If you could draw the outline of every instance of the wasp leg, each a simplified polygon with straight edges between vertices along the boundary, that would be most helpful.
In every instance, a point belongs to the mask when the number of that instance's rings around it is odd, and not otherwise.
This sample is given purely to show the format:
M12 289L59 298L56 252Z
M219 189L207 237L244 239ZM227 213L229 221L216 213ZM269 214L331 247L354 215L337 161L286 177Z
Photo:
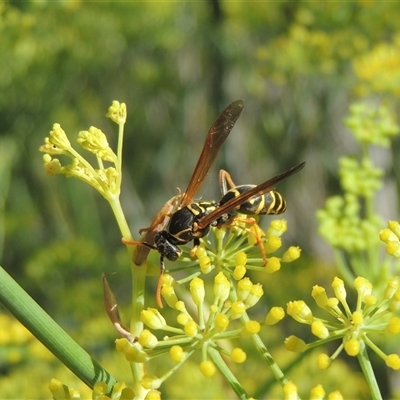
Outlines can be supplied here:
M157 250L157 247L149 243L140 241L128 240L124 238L121 239L121 240L123 244L127 245L140 246L142 245L151 249L156 250Z
M262 239L263 233L259 226L254 218L246 218L236 217L226 226L231 227L237 227L254 236L256 241L255 245L259 246L263 260L265 266L268 262L267 256L265 250ZM237 224L237 222L241 222L252 226L249 228L245 227Z
M157 303L160 308L163 308L163 305L161 297L161 292L163 284L163 277L165 270L165 268L164 259L162 255L160 257L160 275L157 284L156 295L156 299Z
M200 242L199 238L194 238L193 241L193 246L189 253L192 260L195 260L196 252L200 244Z
M221 168L219 175L219 182L222 195L224 196L228 190L227 184L228 185L229 185L231 189L236 187L236 186L232 179L230 174L226 171L222 169Z

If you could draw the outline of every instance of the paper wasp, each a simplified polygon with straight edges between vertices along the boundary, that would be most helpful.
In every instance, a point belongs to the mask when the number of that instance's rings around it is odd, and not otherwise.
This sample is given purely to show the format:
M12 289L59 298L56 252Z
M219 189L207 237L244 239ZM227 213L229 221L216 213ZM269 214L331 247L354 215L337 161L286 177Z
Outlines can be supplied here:
M164 258L174 261L178 259L183 252L179 247L193 240L194 248L199 245L200 239L207 234L211 226L220 226L232 218L232 211L236 209L240 210L258 202L266 202L267 196L272 197L273 185L280 181L297 172L305 166L304 162L273 178L257 186L251 185L234 186L232 180L225 175L225 186L221 186L224 194L220 202L192 201L216 157L222 145L225 141L242 111L244 106L243 101L239 100L230 104L219 116L209 130L201 153L187 188L185 192L173 197L167 202L156 216L149 227L141 230L140 232L146 232L140 242L126 242L124 243L138 245L135 251L133 261L140 266L146 259L150 249L156 249L160 254L160 264L161 274L157 288L157 303L162 306L160 297L161 285L161 277L165 269ZM231 189L227 191L226 180L230 183ZM261 210L252 214L262 213ZM253 211L257 211L254 207Z

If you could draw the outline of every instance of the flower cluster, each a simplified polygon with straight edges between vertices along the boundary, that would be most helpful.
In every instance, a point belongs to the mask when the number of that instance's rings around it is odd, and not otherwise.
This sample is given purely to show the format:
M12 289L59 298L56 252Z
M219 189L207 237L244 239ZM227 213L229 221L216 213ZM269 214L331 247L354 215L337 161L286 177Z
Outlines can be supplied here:
M363 35L343 29L330 32L309 26L318 18L318 11L310 9L299 8L294 17L296 21L284 34L266 44L258 49L257 55L260 60L268 64L268 75L278 83L284 83L294 74L315 76L316 75L329 76L337 72L340 68L341 63L350 59L352 55L368 46L368 42Z
M75 177L89 184L97 190L108 200L112 197L119 195L121 180L121 152L115 153L110 147L104 133L99 128L91 127L86 131L81 131L78 136L77 142L86 150L95 155L97 160L97 167L95 167L73 148L66 134L59 124L54 124L49 136L45 138L45 143L38 149L46 154L43 156L44 166L49 175L63 174L67 177ZM126 108L125 104L114 101L109 109L107 116L120 126L121 131L126 119ZM62 165L58 157L52 157L60 155L66 156L71 159L71 163L67 165ZM115 166L105 168L103 164L104 161L113 163ZM122 141L122 135L119 135L119 141Z
M360 95L372 93L386 93L398 96L400 95L399 87L400 81L400 36L397 34L391 43L380 43L371 50L355 59L353 63L353 68L356 75L361 81L357 88Z
M360 101L359 103L355 103L350 106L350 115L345 119L344 123L351 131L355 138L360 144L365 145L373 144L388 148L390 144L390 139L394 136L399 134L400 130L394 116L386 106L382 105L376 108L370 107Z
M375 166L370 155L370 146L377 145L387 147L391 144L389 139L400 132L399 127L387 108L383 106L374 109L364 104L358 103L350 107L350 115L346 118L345 123L350 129L361 148L361 155L357 157L340 157L339 162L339 169L340 183L345 194L331 197L326 202L325 208L317 211L317 216L320 222L319 232L334 249L338 267L343 277L349 285L356 276L363 276L368 278L376 284L384 285L386 282L378 282L382 276L382 266L379 262L380 256L379 252L380 248L379 238L377 234L383 224L380 217L374 210L374 205L377 192L382 185L383 170Z
M386 365L396 370L400 369L400 357L396 354L385 354L370 338L370 334L378 334L395 335L400 333L400 318L396 316L400 307L400 282L398 277L390 278L381 297L377 298L372 292L372 285L368 280L362 277L357 277L354 281L354 286L357 292L356 307L352 310L346 299L347 294L345 286L342 280L338 278L334 279L332 285L335 295L334 297L328 297L324 288L317 285L313 287L312 296L319 307L336 319L335 323L314 316L311 310L303 300L288 303L287 312L292 318L299 322L310 326L312 334L316 336L321 340L308 344L295 336L291 336L284 341L288 350L300 352L336 340L341 340L341 343L333 355L320 354L317 363L321 369L328 368L338 356L343 349L349 356L357 356L363 354L366 358L366 345L385 361Z
M178 327L168 324L164 317L157 309L151 308L141 311L141 321L150 329L144 329L134 343L130 342L125 338L116 340L117 350L124 353L127 360L139 363L148 361L163 354L168 354L171 359L176 362L176 366L161 377L145 375L140 383L147 389L156 389L178 368L197 351L201 351L202 359L199 369L206 376L212 376L221 366L224 362L220 355L230 358L234 363L243 363L247 357L245 351L240 347L225 349L218 343L226 339L230 340L249 337L259 332L261 328L261 323L248 317L246 312L258 302L263 294L263 290L260 284L253 284L248 277L236 282L226 276L220 271L215 277L213 288L213 298L208 309L206 305L206 290L203 279L196 277L190 281L190 292L192 301L196 309L196 318L187 310L193 308L192 304L187 307L184 301L180 300L175 291L176 283L170 275L165 275L162 294L168 306L177 312L176 319ZM160 341L150 330L155 331L161 330L169 334ZM272 324L283 316L275 317L270 316L268 321Z
M320 233L334 248L341 248L348 251L356 251L365 250L377 244L376 233L382 224L381 220L372 210L372 201L382 183L383 170L374 166L365 146L373 144L387 147L390 143L389 138L399 133L400 129L386 107L382 106L375 110L363 104L359 103L353 105L350 110L350 115L345 121L346 125L350 128L355 138L363 148L363 154L360 161L352 157L342 157L339 161L339 169L340 183L345 193L341 196L333 196L327 200L325 209L319 210L316 215L320 221Z
M290 381L284 385L283 390L285 400L296 400L299 398L297 388L293 382ZM319 384L312 388L309 396L310 400L323 400L325 397L325 391L322 385ZM335 391L328 394L328 400L344 400L342 395L339 391Z
M386 245L386 253L397 259L400 258L400 223L397 221L388 221L387 228L381 230L379 234L380 238Z
M298 246L291 246L285 250L281 256L270 256L282 247L282 236L287 230L287 221L282 219L273 220L264 232L255 221L251 223L249 228L249 219L244 220L239 216L229 228L212 228L210 234L201 240L201 245L196 252L196 256L202 273L207 274L215 269L224 271L227 274L232 274L235 279L239 280L243 278L248 270L258 271L272 273L278 271L281 267L281 263L289 263L299 258L301 250ZM189 257L185 259L189 262Z
M110 399L117 400L132 400L135 398L135 394L132 388L126 386L125 382L118 382L114 385L111 393L107 394L108 390L107 386L104 382L99 382L94 385L92 395L92 400L106 400ZM64 385L60 380L52 379L49 385L49 389L53 395L53 399L57 400L72 399L81 399L81 393L77 390ZM161 398L158 392L152 390L152 393L148 393L146 397L147 400L158 400ZM155 397L151 395L155 393Z

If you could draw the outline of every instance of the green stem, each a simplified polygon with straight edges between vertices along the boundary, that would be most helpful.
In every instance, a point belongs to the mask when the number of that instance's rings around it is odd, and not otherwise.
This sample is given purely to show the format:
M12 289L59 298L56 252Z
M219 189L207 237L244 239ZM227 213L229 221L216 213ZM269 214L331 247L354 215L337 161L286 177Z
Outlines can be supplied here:
M140 315L144 308L145 294L145 282L147 269L145 265L137 266L131 261L132 285L131 318L130 327L130 331L133 336L139 336L143 329L143 324L140 320ZM128 240L133 240L132 235L121 206L118 195L108 198L110 204L113 211L122 235L122 237ZM145 396L146 392L140 383L144 375L144 365L139 363L131 363L131 368L135 393L141 398ZM134 247L132 246L127 246L129 259L132 260Z
M249 399L248 395L243 387L221 357L220 353L215 349L214 350L210 345L207 350L209 356L217 368L224 377L233 390L237 395L239 399Z
M364 341L360 341L361 347L359 355L357 357L367 383L371 393L371 398L374 400L382 400L382 398L376 378L369 358L366 345Z
M84 350L52 319L18 284L1 266L0 268L0 301L29 331L65 365L80 379L91 388L98 382L105 382L108 386L108 394L117 381Z
M336 248L334 248L334 253L336 261L337 268L343 278L343 279L346 283L350 285L353 284L354 280L354 274L350 271L346 262L345 259L344 255L342 251Z

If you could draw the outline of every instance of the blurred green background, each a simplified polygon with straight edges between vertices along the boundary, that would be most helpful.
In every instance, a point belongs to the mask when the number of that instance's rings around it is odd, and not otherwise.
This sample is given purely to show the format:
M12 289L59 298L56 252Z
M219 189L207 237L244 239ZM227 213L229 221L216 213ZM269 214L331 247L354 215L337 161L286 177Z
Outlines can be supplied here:
M46 176L38 149L55 122L59 122L71 139L91 125L101 128L115 146L116 127L104 116L113 99L126 103L129 111L125 134L122 202L133 233L146 226L166 200L176 193L176 188L185 189L209 127L222 109L233 100L244 99L245 109L198 196L207 199L219 198L218 169L228 169L236 183L260 183L302 161L307 161L307 167L300 173L278 185L288 202L289 233L284 237L287 243L302 246L304 267L311 271L307 279L288 269L279 278L272 277L270 297L281 304L309 291L312 283L320 283L326 272L321 266L331 264L331 254L317 234L316 209L322 207L326 198L339 190L336 175L338 157L358 150L342 124L350 103L362 98L373 104L384 101L397 110L400 91L400 3L372 1L333 2L235 2L211 0L195 2L154 2L4 1L0 2L0 263L48 312L93 354L112 347L115 334L102 308L101 272L118 272L111 282L121 304L129 304L129 273L118 229L108 204L91 188L75 180ZM390 152L376 154L378 164L386 168L389 177L400 168L399 161ZM7 380L27 365L21 362L13 364L3 357L0 371ZM397 202L383 196L382 215L397 218ZM390 194L397 193L398 187L392 183ZM102 327L96 332L94 321Z

